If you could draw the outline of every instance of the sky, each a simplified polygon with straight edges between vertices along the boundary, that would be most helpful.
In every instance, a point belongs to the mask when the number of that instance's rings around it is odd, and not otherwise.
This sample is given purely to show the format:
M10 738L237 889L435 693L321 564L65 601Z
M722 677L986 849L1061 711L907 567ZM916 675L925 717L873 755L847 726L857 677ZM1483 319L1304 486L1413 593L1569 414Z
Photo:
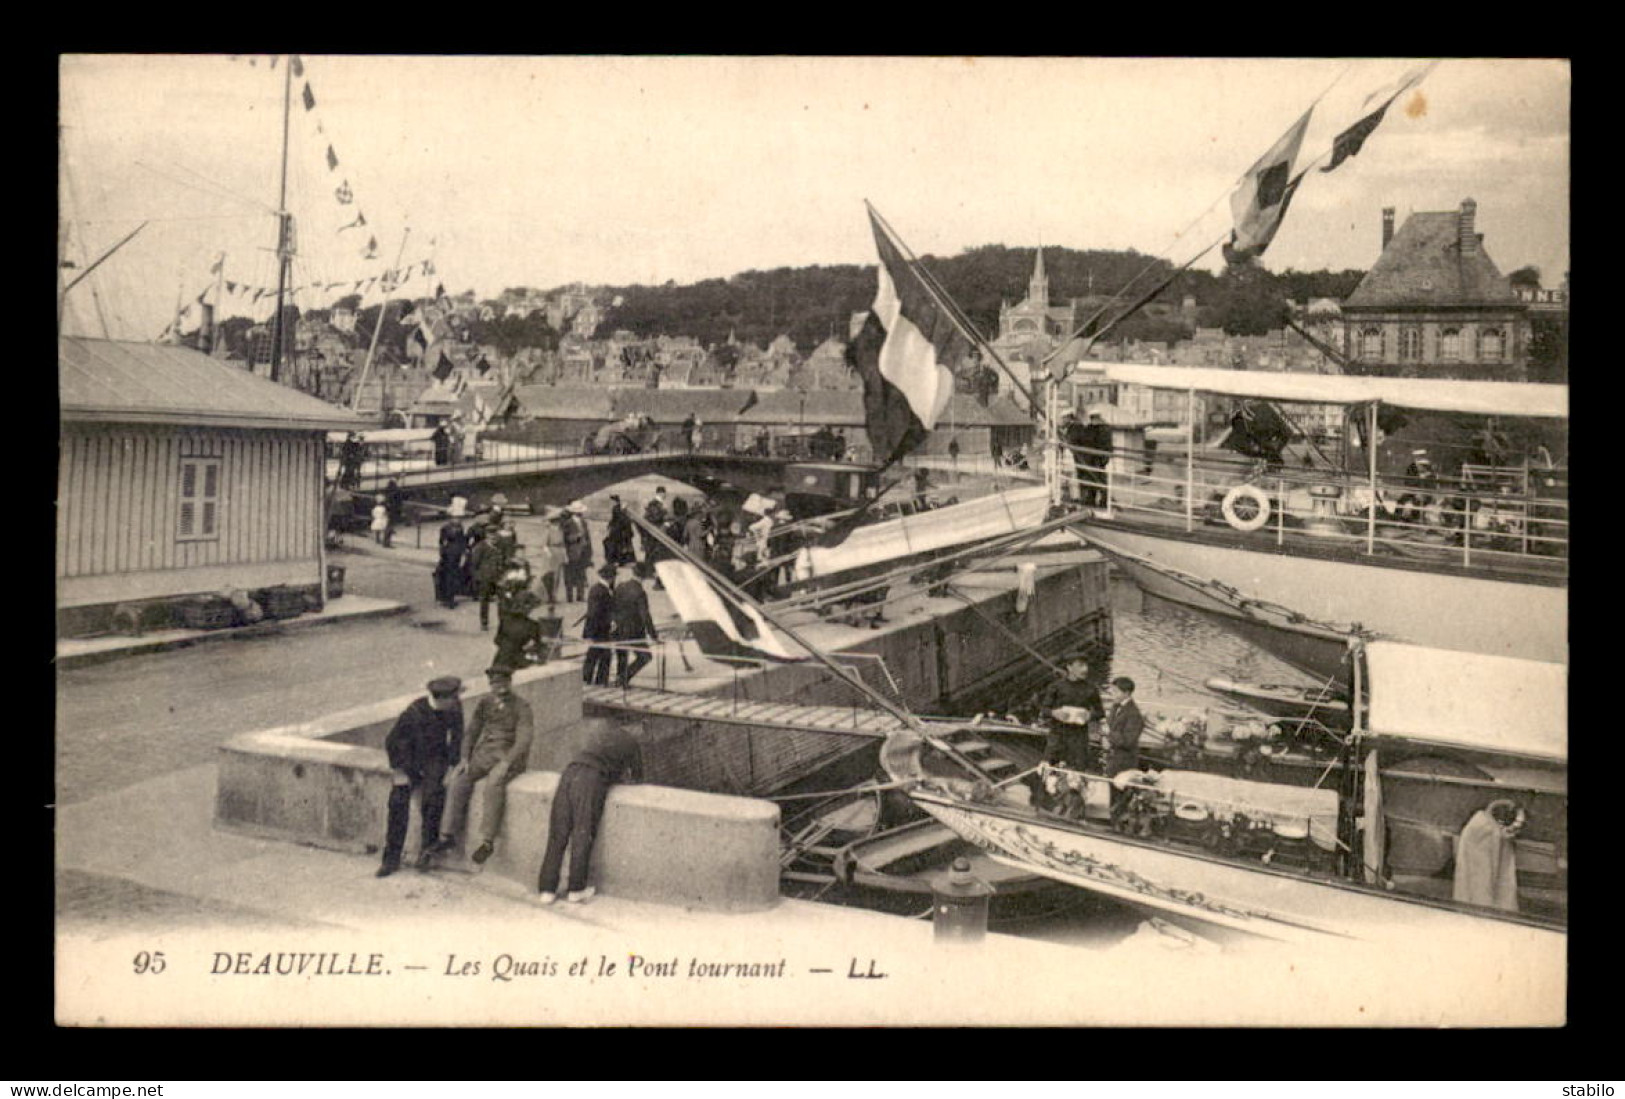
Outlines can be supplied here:
M404 291L427 295L435 283L492 297L508 286L681 283L782 266L874 263L864 201L872 202L916 254L950 255L980 245L1130 249L1182 263L1230 229L1229 195L1248 168L1314 103L1299 167L1328 150L1334 134L1364 113L1366 97L1418 64L1401 59L608 58L352 57L306 55L292 87L286 205L298 221L294 283L346 286L297 296L301 307L323 306L384 268L432 262L435 274ZM224 252L223 278L241 286L272 286L287 59L256 56L67 55L60 60L60 186L69 260L82 266L145 221L136 237L68 294L64 331L150 341L211 281L210 266ZM1263 262L1270 270L1368 268L1380 253L1381 211L1452 210L1472 196L1486 249L1504 273L1532 263L1554 287L1569 267L1570 70L1563 60L1450 60L1401 98L1356 158L1306 179ZM360 210L367 226L341 230ZM1219 267L1217 249L1198 265Z

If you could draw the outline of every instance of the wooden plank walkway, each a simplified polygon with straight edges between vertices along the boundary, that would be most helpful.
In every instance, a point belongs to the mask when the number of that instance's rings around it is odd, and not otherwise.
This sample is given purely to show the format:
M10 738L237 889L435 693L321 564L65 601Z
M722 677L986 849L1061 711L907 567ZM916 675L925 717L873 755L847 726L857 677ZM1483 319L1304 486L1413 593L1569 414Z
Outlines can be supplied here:
M584 687L583 701L627 712L794 730L856 736L879 739L902 727L902 723L890 713L864 707L772 703L641 688Z

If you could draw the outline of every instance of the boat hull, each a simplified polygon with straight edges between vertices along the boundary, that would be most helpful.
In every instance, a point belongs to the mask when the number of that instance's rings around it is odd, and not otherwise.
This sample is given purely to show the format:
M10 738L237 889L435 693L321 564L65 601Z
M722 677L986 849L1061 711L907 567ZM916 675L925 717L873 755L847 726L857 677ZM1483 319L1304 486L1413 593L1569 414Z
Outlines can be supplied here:
M1347 681L1347 638L1329 627L1355 625L1384 637L1435 647L1567 664L1567 587L1274 552L1222 544L1213 538L1134 530L1116 523L1091 521L1079 525L1092 544L1107 551L1140 586L1156 596L1224 617L1239 632L1286 661L1313 674ZM1159 571L1153 564L1191 575L1189 582Z
M1415 942L1419 936L1481 933L1489 924L1538 941L1564 937L1561 929L1485 911L1482 915L1327 878L1317 878L1224 859L1154 841L1140 841L1101 829L1086 828L992 805L972 804L924 790L912 794L924 810L999 860L1041 873L1054 879L1185 920L1222 927L1273 940L1321 945L1337 940L1360 942Z

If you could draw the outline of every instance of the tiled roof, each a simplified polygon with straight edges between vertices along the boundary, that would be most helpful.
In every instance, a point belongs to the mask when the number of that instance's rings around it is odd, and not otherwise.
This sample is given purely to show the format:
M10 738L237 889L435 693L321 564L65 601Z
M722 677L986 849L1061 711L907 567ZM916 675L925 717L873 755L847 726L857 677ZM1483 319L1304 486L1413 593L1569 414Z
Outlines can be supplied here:
M1384 249L1381 257L1342 306L1346 308L1370 308L1516 304L1515 295L1482 245L1464 255L1459 240L1459 215L1458 211L1413 213Z
M346 430L361 427L363 421L353 413L185 347L59 336L59 395L63 420L293 429Z
M606 421L615 417L613 390L603 387L527 385L516 387L514 395L525 415L553 419L602 419Z

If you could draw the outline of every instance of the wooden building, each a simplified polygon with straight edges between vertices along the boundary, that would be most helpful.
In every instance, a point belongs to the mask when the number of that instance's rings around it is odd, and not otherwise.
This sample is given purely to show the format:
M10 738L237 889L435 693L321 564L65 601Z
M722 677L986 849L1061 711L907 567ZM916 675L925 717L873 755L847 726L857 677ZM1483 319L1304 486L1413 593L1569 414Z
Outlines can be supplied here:
M105 628L117 603L158 604L189 595L287 586L324 592L324 440L326 431L360 429L362 420L343 410L184 347L63 337L59 339L60 448L56 527L56 589L60 631L66 636Z

